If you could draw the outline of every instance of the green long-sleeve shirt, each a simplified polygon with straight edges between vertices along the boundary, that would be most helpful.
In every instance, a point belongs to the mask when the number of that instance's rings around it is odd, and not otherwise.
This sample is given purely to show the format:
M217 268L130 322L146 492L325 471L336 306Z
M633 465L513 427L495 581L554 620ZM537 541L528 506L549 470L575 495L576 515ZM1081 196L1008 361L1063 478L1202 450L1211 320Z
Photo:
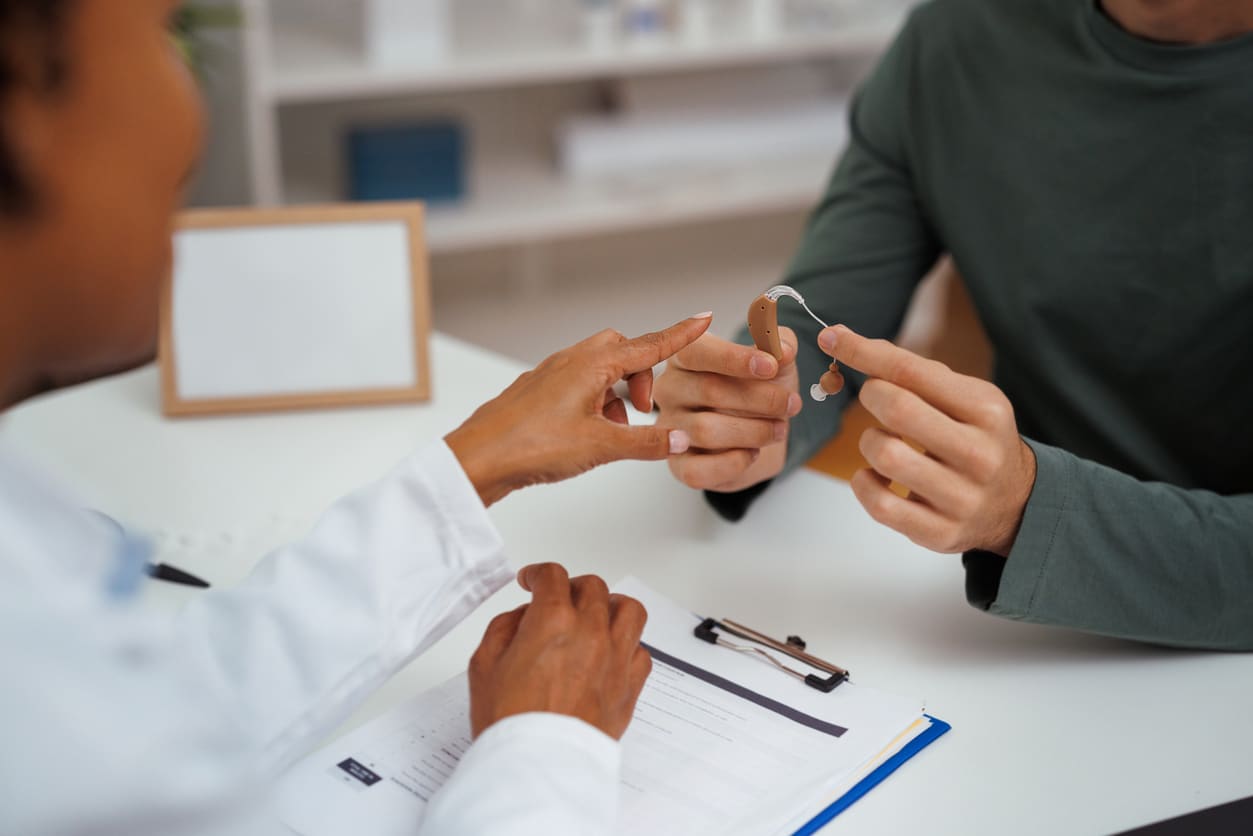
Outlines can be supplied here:
M1008 559L977 553L965 555L969 599L1001 616L1156 642L1210 648L1253 649L1253 160L1253 36L1205 47L1166 46L1137 39L1105 15L1094 0L935 0L918 8L854 101L851 140L784 281L800 290L818 314L869 336L894 337L916 284L944 250L953 254L995 350L995 381L1014 403L1020 429L1037 454L1038 473L1017 541ZM840 404L809 404L793 423L788 467L804 462L838 430ZM800 336L802 386L817 380L829 361L815 346L817 325L784 301L780 319Z

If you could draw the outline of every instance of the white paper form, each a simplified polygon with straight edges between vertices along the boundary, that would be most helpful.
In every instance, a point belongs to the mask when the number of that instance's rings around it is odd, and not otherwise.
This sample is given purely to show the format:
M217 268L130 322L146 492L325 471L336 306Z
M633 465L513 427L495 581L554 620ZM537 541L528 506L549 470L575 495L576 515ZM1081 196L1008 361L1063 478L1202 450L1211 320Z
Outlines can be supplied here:
M755 834L784 827L798 816L798 805L815 805L817 790L837 786L851 778L921 716L920 704L847 683L828 694L809 687L764 662L696 639L692 632L699 618L630 578L614 590L641 599L650 614L643 640L654 656L654 668L639 701L631 727L624 737L619 832L624 834L731 833L751 821ZM415 699L302 762L290 775L280 791L283 821L303 836L335 836L366 831L384 836L411 834L426 804L470 744L467 684L463 675Z

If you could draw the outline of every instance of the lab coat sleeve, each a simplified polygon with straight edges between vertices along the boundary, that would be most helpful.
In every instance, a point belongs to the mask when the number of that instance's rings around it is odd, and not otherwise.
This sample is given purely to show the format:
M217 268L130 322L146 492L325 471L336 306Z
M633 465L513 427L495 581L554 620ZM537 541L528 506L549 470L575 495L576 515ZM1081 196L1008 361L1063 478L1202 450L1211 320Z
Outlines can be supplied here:
M265 766L277 769L289 764L342 721L383 682L437 640L512 578L503 555L502 544L477 494L449 448L441 441L406 460L380 481L338 502L320 519L309 536L267 557L243 584L227 592L203 596L185 610L180 623L181 651L196 662L193 670L207 692L235 711L235 719L258 745Z
M495 531L469 480L442 442L413 455L382 480L343 499L324 515L307 538L271 554L236 588L206 593L175 618L111 599L71 575L0 591L0 644L10 682L0 692L0 724L5 736L5 779L0 787L0 832L29 834L242 832L234 818L260 809L276 772L316 744L392 673L427 647L511 578Z
M467 836L490 833L494 836L595 836L614 832L617 815L620 744L582 720L554 714L532 713L505 718L484 731L464 756L452 778L430 801L419 832L423 836Z

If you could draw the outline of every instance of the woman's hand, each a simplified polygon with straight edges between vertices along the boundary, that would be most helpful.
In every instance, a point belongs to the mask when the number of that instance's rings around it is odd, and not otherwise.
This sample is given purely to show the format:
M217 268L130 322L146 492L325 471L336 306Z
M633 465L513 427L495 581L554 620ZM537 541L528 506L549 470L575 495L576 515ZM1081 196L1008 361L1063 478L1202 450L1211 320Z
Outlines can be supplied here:
M476 411L463 425L445 438L486 505L491 505L514 490L531 485L562 481L607 463L624 459L659 460L685 452L691 444L686 432L658 426L629 426L624 403L613 392L614 383L627 379L632 405L644 412L652 410L653 368L704 334L713 319L708 312L683 321L667 329L630 340L610 329L545 359L535 370L524 374L502 394Z
M493 619L469 665L471 733L476 737L500 719L529 712L550 712L579 718L617 740L628 728L639 696L651 670L651 656L639 643L648 614L638 600L610 593L604 581L595 575L570 579L564 567L551 563L526 567L517 574L520 585L533 594L533 602Z

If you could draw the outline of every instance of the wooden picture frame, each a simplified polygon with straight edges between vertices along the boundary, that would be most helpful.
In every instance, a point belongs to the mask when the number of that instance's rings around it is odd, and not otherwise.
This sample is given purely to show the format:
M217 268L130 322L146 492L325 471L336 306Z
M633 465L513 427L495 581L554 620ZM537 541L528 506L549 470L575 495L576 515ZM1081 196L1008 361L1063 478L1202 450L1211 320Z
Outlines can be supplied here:
M421 402L430 399L430 290L421 203L372 203L256 209L191 210L179 216L174 241L175 261L161 288L158 352L164 414L171 417Z

